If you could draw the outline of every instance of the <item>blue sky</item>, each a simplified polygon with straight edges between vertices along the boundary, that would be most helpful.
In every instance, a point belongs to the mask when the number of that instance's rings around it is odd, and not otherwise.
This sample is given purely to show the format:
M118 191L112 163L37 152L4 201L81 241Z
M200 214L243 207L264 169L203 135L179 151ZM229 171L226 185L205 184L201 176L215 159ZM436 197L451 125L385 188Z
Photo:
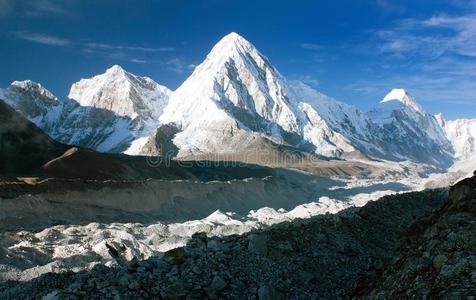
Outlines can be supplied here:
M60 98L66 97L72 82L104 72L112 64L118 64L134 74L145 75L174 90L189 76L195 65L199 64L217 41L229 32L235 31L249 40L288 78L302 80L324 93L342 101L350 103L366 111L374 105L393 87L405 87L429 113L443 112L448 119L461 118L476 118L476 1L450 0L395 1L391 0L345 1L295 1L177 0L166 1L90 0L0 0L0 87L7 87L12 80L31 79L41 83Z

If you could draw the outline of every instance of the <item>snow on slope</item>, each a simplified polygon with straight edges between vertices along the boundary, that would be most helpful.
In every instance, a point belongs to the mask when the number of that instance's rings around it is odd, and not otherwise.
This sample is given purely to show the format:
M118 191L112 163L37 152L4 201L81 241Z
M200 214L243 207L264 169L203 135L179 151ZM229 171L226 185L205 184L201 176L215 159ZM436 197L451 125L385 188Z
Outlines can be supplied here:
M50 92L37 83L29 81L16 81L9 87L2 92L5 101L56 140L66 144L91 148L101 152L122 152L127 150L134 139L147 136L159 125L158 120L169 98L170 90L157 84L149 78L136 76L124 71L120 66L113 66L104 73L89 79L83 79L72 86L70 93L71 98L61 102Z
M452 141L455 153L455 160L468 160L472 158L476 158L476 119L456 119L458 120L445 121L443 127L449 140Z
M145 121L153 122L153 125L158 126L157 121L168 101L171 91L167 88L158 84L148 77L139 77L127 72L118 65L114 65L103 74L95 76L89 79L82 79L78 82L73 84L69 94L69 98L77 101L81 106L92 107L113 111L116 115L128 117L132 120L138 117Z
M435 117L423 111L420 105L403 89L395 89L388 93L377 106L368 113L369 118L381 127L380 134L384 142L386 148L386 152L390 154L389 159L396 160L410 160L434 165L445 168L451 166L453 159L453 151L450 142Z
M258 131L277 139L282 139L279 126L284 130L294 132L298 130L298 121L293 110L286 102L282 86L282 78L263 56L247 41L235 33L231 33L223 38L219 43L215 45L203 63L198 66L193 73L172 95L169 103L160 119L161 123L174 123L183 131L176 136L174 141L182 152L206 151L213 150L196 133L205 130L205 135L212 139L217 135L225 134L232 131Z
M405 89L398 88L400 89L393 89L385 96L381 102L382 103L388 102L391 101L396 100L401 102L407 106L410 107L417 112L421 114L425 114L421 106L409 95Z
M341 130L343 122L350 121L357 131L365 127L364 115L346 105L335 103L333 99L314 95L309 99L309 88L302 83L288 82L253 45L236 33L230 33L215 45L203 63L197 67L193 73L172 95L169 103L160 119L162 124L173 123L182 131L176 135L174 142L180 150L178 155L215 151L236 151L236 148L221 143L218 148L213 145L213 140L223 140L223 136L227 136L229 141L234 137L253 132L282 143L286 143L299 148L311 146L316 154L328 156L339 156L343 153L355 150L347 136L348 132L339 133L331 125ZM325 117L320 115L324 111Z
M25 81L15 81L6 89L1 92L2 99L8 104L16 110L21 112L25 116L36 125L41 128L46 132L54 130L56 121L60 117L64 104L49 91L40 84L27 80Z
M190 77L174 92L154 82L149 78L132 75L116 65L102 74L89 79L83 79L71 87L70 96L73 100L58 101L53 95L32 82L16 83L3 92L8 103L25 115L53 137L64 143L80 145L105 152L124 152L128 154L156 154L153 146L163 142L181 156L240 152L250 144L257 145L257 140L270 140L275 143L289 145L297 149L329 157L355 157L354 152L381 159L397 161L410 161L429 164L443 168L447 167L453 163L452 147L440 125L442 120L425 113L420 105L403 89L393 89L370 113L363 113L356 108L321 94L301 82L286 80L252 44L236 33L230 33L215 45L203 63L198 66ZM466 139L454 147L464 151L472 151L471 140Z
M332 98L318 92L300 81L288 81L288 88L293 99L299 102L300 107L305 113L307 118L310 123L314 123L313 115L319 118L322 122L322 126L310 126L311 130L327 134L331 137L336 134L342 138L330 139L332 143L338 146L344 152L351 152L356 150L360 150L371 155L380 156L384 153L376 140L377 136L376 132L377 128L366 115L356 108L352 106L338 101ZM305 137L309 140L316 136L316 133L307 134L305 129ZM346 143L341 143L343 139Z

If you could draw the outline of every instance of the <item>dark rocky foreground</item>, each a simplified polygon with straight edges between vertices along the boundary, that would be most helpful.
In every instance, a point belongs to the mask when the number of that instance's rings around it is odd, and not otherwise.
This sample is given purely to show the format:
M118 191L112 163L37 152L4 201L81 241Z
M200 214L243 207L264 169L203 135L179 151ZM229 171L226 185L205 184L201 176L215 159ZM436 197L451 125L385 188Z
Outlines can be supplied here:
M217 299L262 299L383 298L464 298L476 295L475 224L476 178L461 182L451 189L449 200L446 190L435 190L384 197L361 208L352 208L333 215L326 215L276 225L266 230L253 232L247 235L218 238L208 238L203 235L195 235L186 247L169 251L161 258L121 263L122 267L112 269L99 265L89 272L58 274L47 274L28 282L7 282L0 285L0 299L40 299L46 295L51 299L200 299L204 298ZM122 261L121 248L111 245L110 252Z
M401 239L400 246L396 254L377 282L370 293L370 297L382 299L395 298L407 298L417 295L421 298L432 299L474 299L476 295L476 170L475 176L460 182L450 189L449 200L436 212L419 220L408 228Z

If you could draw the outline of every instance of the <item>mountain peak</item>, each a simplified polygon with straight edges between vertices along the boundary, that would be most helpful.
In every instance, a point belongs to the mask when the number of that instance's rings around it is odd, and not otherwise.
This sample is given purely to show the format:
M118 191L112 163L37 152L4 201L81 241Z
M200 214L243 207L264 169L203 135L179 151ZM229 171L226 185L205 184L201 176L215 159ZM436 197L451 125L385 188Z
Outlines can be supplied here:
M424 112L422 108L408 93L405 89L401 88L394 88L385 96L381 102L382 103L391 101L396 100L401 102L407 106L422 114L424 114Z
M11 83L11 86L13 86L20 89L30 91L35 91L39 93L41 95L47 98L54 100L58 100L56 96L54 96L51 92L44 88L41 84L34 82L30 80L26 80L22 81L15 81Z
M236 32L232 32L223 37L219 43L221 42L226 43L237 43L235 42L244 43L249 43L246 39L237 33Z
M208 57L213 57L213 59L217 59L219 57L226 57L233 56L234 54L242 52L257 51L255 47L248 41L244 37L234 32L232 32L222 38L212 49Z
M105 73L108 74L125 74L126 72L121 66L116 64L111 67L107 69Z
M150 78L137 76L126 71L120 65L114 65L107 69L105 73L87 79L83 79L73 84L68 97L74 100L82 106L89 106L114 112L117 116L125 116L131 119L134 119L139 116L141 120L157 119L161 113L164 106L168 101L170 90L158 84Z

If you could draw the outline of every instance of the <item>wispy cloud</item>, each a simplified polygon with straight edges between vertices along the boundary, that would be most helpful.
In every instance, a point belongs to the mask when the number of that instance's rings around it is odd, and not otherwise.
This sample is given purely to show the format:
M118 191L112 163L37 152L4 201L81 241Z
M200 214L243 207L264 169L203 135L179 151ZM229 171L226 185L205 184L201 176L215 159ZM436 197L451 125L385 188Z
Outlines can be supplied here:
M151 59L151 55L152 56L158 53L164 53L173 52L176 48L168 47L161 47L153 48L151 47L133 46L118 45L103 43L88 42L77 45L82 47L84 52L91 53L109 58L109 59L126 61L139 64L159 63L159 60L155 59ZM178 65L177 68L181 68Z
M120 50L131 51L152 52L167 52L174 51L175 49L171 47L167 47L151 48L147 47L131 46L115 45L111 44L99 43L87 43L83 45L88 48L102 50Z
M188 64L183 61L183 59L178 58L174 58L165 62L165 64L169 70L170 70L179 74L181 74L189 72L195 68L197 66L194 64Z
M435 58L450 54L455 54L476 57L476 14L471 14L467 15L459 16L438 15L425 20L413 19L407 19L397 22L393 28L385 30L380 30L376 32L376 37L381 43L380 49L382 52L391 53L398 55L416 55L424 57Z
M402 87L413 91L420 101L447 103L472 106L476 108L476 62L476 14L474 10L465 14L455 15L438 14L426 19L403 19L394 23L392 27L374 31L372 40L366 45L368 53L376 53L371 49L377 49L373 71L369 79L356 81L346 88L365 95L372 95L381 94L394 87Z
M67 46L71 44L72 42L68 39L58 37L50 35L35 33L26 32L22 31L18 31L13 34L18 38L32 42L51 46Z
M26 5L25 14L34 16L45 15L71 15L73 10L68 8L69 5L73 4L73 1L69 0L35 0L33 1L25 1Z
M79 12L78 6L79 0L0 0L0 18L15 16L42 17L68 17L77 16Z
M319 85L319 81L315 78L313 76L307 75L299 75L301 76L297 76L295 79L313 87L317 87Z
M102 51L106 52L115 51L127 51L150 52L170 52L176 50L171 47L160 47L156 48L136 46L127 46L93 42L74 41L69 39L63 38L58 37L46 34L29 32L23 31L17 31L12 33L18 38L26 40L37 43L54 46L67 46L73 44L78 47L82 47L84 52L95 52Z
M134 63L145 64L152 63L152 61L141 59L137 58L133 58L129 60L130 62Z
M79 40L79 41L59 37L47 34L22 31L17 31L12 34L17 38L31 42L49 46L65 47L69 46L73 46L85 53L99 55L114 60L119 60L142 64L149 63L156 63L159 61L149 59L150 55L161 52L173 52L175 49L171 47L151 47L133 46L117 45L105 43L92 42ZM165 63L172 70L179 73L183 73L191 68L177 59L173 59Z

